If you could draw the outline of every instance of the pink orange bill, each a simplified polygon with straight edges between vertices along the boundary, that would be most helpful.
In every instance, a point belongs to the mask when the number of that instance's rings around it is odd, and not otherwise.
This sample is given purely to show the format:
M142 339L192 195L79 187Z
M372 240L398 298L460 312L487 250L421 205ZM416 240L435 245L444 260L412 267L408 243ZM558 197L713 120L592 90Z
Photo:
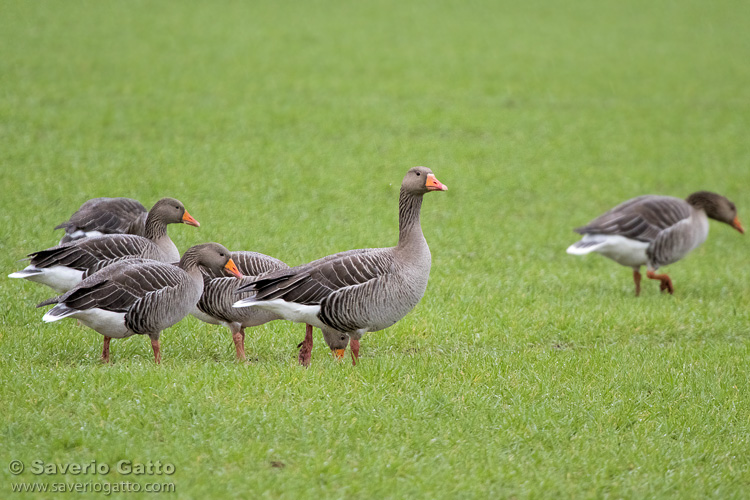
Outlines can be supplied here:
M200 223L189 214L186 209L182 218L183 223L193 226L198 227L200 226Z
M425 186L430 191L447 191L448 187L440 182L433 174L428 174Z
M735 217L731 225L742 234L744 234L744 228L743 228L741 223L738 218L739 217Z
M230 258L228 262L225 264L224 268L230 273L239 279L239 278L243 278L243 276L232 259Z

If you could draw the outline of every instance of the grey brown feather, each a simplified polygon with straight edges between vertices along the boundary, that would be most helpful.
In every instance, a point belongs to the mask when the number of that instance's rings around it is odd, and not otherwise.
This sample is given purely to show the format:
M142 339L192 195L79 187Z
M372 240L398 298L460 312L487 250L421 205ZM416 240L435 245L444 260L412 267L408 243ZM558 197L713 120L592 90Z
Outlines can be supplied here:
M204 291L197 305L198 311L204 314L195 314L199 319L211 323L225 323L234 334L235 329L260 325L279 318L278 316L261 310L250 308L235 308L231 306L238 299L237 290L241 285L252 282L255 278L276 270L289 267L284 263L272 257L256 252L236 251L231 253L231 257L240 271L246 277L239 279L226 277L223 272L215 273L203 267ZM250 295L250 293L239 294L240 298ZM236 328L229 324L236 323Z
M58 225L54 229L64 229L66 233L59 243L64 243L86 237L86 233L94 231L104 234L133 234L144 236L145 222L147 215L147 210L141 203L136 200L128 198L109 198L103 197L88 200L66 221Z
M617 206L595 219L585 226L576 228L575 232L582 234L597 234L618 235L644 242L654 241L660 232L689 217L692 211L691 206L682 199L664 196L644 195L627 201Z

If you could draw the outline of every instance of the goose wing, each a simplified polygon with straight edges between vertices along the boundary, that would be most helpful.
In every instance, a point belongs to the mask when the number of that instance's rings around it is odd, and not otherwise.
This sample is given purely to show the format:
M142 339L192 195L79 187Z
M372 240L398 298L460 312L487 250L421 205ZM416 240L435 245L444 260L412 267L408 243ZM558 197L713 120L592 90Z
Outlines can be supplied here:
M594 234L617 235L640 241L649 242L654 241L661 231L671 227L690 216L691 212L690 205L682 199L663 196L645 195L627 201L617 206L584 226L575 229L575 232L582 234Z
M143 261L139 263L124 261L115 264L83 281L78 285L63 295L41 302L37 307L54 304L64 304L70 308L78 310L97 308L115 312L127 312L140 300L152 293L158 292L163 289L178 286L184 278L184 272L176 266L155 261Z
M394 262L393 254L385 249L365 249L345 252L327 257L299 267L273 272L239 288L238 292L254 291L256 300L282 299L286 301L307 305L318 305L327 297L353 287L361 286L386 274L392 269Z
M67 231L79 229L85 231L99 231L106 234L121 233L127 232L133 221L147 212L146 208L136 200L128 198L96 198L87 201L71 216L69 220L58 225L55 229L63 228Z
M118 234L82 239L40 251L29 254L31 264L39 268L46 268L56 266L64 266L75 269L85 271L93 268L102 261L114 261L125 258L141 256L146 248L153 243L147 239L139 236Z

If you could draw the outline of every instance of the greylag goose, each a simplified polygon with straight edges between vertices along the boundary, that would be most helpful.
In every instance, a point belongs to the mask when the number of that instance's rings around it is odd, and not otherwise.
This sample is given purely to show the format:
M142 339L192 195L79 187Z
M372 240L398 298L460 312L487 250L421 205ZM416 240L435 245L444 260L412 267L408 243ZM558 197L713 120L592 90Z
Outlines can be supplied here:
M399 203L399 237L397 247L351 250L326 257L291 269L275 271L239 288L238 292L255 292L252 296L238 300L234 307L260 307L291 321L313 325L323 330L349 334L354 363L358 356L359 340L364 333L381 330L394 324L412 310L422 297L427 286L431 265L431 255L420 225L420 211L424 194L433 191L444 191L448 188L436 178L429 168L415 167L408 171L401 185Z
M161 358L159 340L161 331L175 324L193 310L203 292L203 277L199 266L204 266L215 272L225 269L238 278L242 277L226 248L216 243L206 243L189 248L176 265L144 259L127 259L111 265L87 278L67 293L40 303L37 307L57 304L42 317L45 322L53 322L68 317L77 318L80 322L104 336L102 361L109 362L109 346L111 338L124 338L137 334L150 336L155 362L160 364Z
M692 193L686 200L666 196L646 195L634 198L619 205L582 227L574 230L584 237L569 247L567 253L577 255L597 252L624 266L632 267L635 286L635 295L639 297L641 278L640 267L647 265L647 278L660 281L660 290L673 294L674 287L668 274L656 274L658 268L678 261L706 240L709 229L708 218L724 222L744 234L743 228L738 218L735 204L723 196L706 191Z
M146 223L145 236L118 234L80 239L61 245L29 254L31 263L23 270L10 274L9 278L23 278L44 284L59 292L64 292L71 289L83 279L106 266L124 258L144 258L167 262L175 262L180 259L179 252L167 233L167 223L183 223L198 227L199 223L187 212L181 202L172 198L163 198L157 202L149 212Z
M129 198L109 198L103 197L88 200L66 221L58 225L54 229L64 229L66 233L61 240L60 244L86 237L99 236L106 234L135 234L144 237L145 223L148 211L139 201Z
M237 359L244 360L246 356L244 346L245 328L258 326L280 318L277 314L260 309L238 309L232 307L237 289L241 284L249 282L252 278L278 269L289 268L286 264L279 260L261 253L242 251L231 252L231 257L244 277L240 280L226 277L223 273L216 274L207 269L203 268L204 287L202 295L196 307L192 314L200 320L210 324L222 324L230 330L235 347Z
M244 277L239 280L227 277L222 273L216 274L207 269L203 268L204 290L195 310L192 314L200 320L210 324L222 324L230 330L235 347L237 360L246 360L244 343L245 337L245 328L257 326L282 318L275 313L258 308L235 308L231 306L237 299L237 288L252 281L260 276L276 270L290 268L284 262L261 253L245 251L231 252L231 257ZM341 357L348 343L348 336L324 331L324 338L329 347L337 357ZM308 336L298 347L306 346L300 350L299 362L305 366L309 365L310 357L307 347L312 348L312 327L308 326ZM239 293L240 298L249 297L253 292Z

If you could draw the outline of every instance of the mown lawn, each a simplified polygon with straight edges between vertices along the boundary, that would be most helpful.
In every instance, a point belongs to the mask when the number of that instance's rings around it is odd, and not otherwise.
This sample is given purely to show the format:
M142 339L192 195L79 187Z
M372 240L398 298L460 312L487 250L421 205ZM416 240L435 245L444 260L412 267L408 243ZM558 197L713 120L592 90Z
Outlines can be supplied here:
M100 365L101 336L69 320L45 326L35 305L53 292L32 283L0 278L0 497L47 498L50 494L11 493L15 483L175 483L174 498L323 498L743 498L750 492L749 241L727 226L712 221L709 241L683 261L668 268L677 293L663 297L651 281L635 299L630 271L595 255L581 260L564 253L577 236L571 231L622 200L647 192L683 196L702 188L722 193L738 204L740 218L750 225L750 35L748 2L579 1L556 5L545 2L378 1L372 2L38 2L0 1L0 266L8 275L27 252L51 246L61 237L51 229L94 196L130 196L149 206L163 195L180 198L202 227L171 227L169 232L181 251L204 240L266 253L296 265L344 249L393 245L397 237L397 187L409 166L428 165L450 191L426 195L421 221L434 258L430 284L420 305L393 328L364 337L359 365L334 361L318 335L311 368L296 365L296 345L303 337L302 326L278 322L252 330L247 339L248 364L237 364L228 332L189 318L162 334L163 365L155 367L146 338L112 342L112 365ZM30 469L35 460L51 463L157 462L174 464L172 475L35 475ZM23 474L9 474L12 459L25 462Z

